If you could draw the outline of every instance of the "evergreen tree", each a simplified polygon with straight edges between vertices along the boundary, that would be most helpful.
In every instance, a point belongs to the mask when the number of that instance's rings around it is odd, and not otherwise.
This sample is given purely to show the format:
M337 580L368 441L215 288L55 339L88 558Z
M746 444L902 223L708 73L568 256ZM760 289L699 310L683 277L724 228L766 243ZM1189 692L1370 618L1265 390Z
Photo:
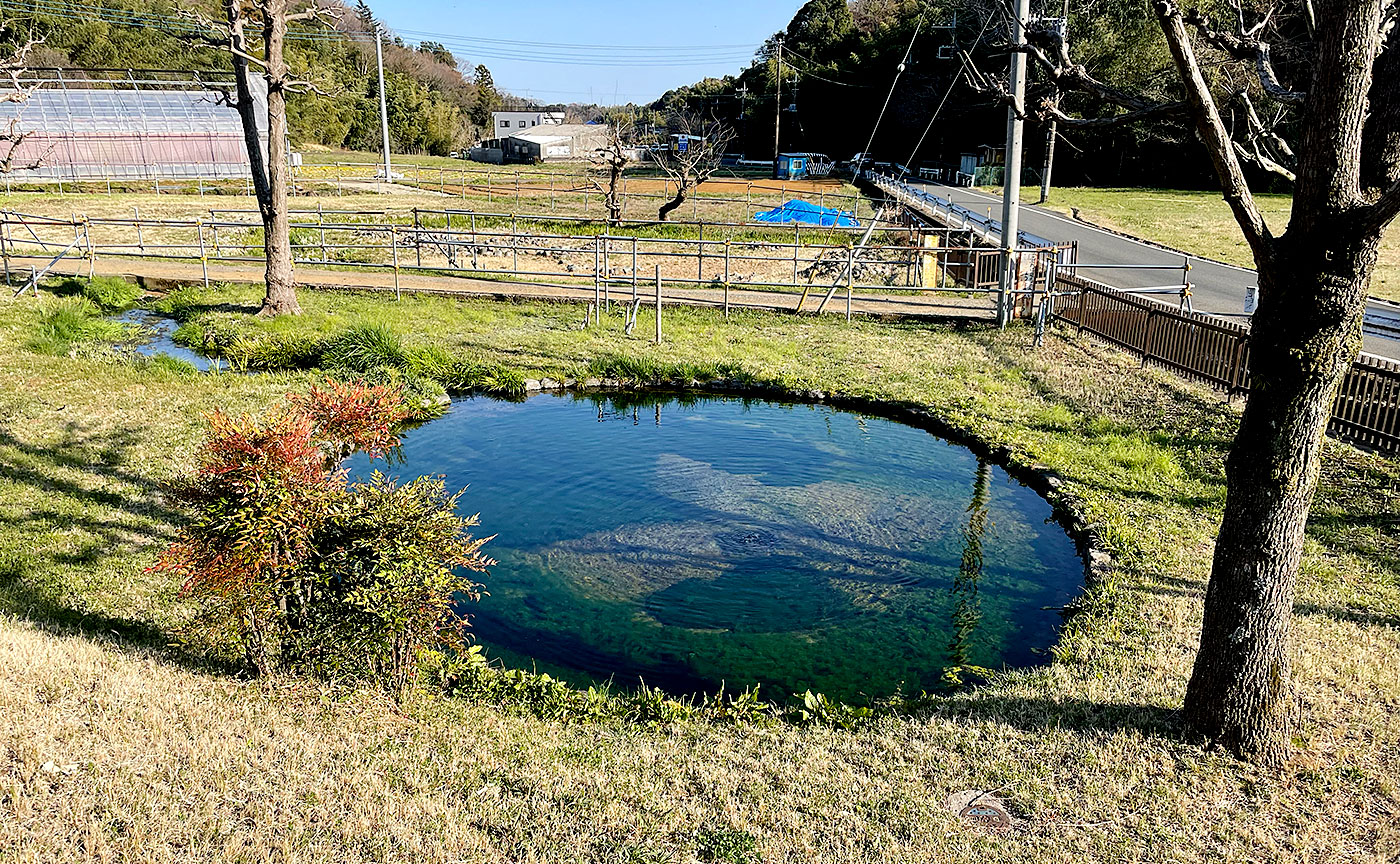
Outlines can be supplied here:
M500 109L503 101L501 95L495 87L492 76L488 68L483 63L475 68L473 80L476 88L476 99L470 110L470 118L473 124L484 133L488 130L492 130L492 113Z

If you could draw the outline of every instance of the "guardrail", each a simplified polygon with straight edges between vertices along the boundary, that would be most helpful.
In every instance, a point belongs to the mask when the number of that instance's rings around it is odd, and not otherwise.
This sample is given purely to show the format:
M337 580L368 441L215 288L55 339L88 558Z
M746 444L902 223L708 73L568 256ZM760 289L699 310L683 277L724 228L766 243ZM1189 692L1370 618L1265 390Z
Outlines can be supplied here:
M576 289L588 285L605 300L611 285L636 290L640 278L659 267L668 286L759 291L786 296L796 311L815 286L824 290L828 301L837 289L846 292L848 310L854 294L867 309L887 308L899 314L945 314L950 307L992 314L988 295L995 293L995 251L924 243L942 234L914 229L879 244L789 242L783 240L718 237L707 239L508 230L459 217L451 227L387 223L374 212L345 212L338 216L349 221L325 221L328 212L318 212L316 222L299 218L291 224L294 263L320 269L392 273L396 290L402 273L518 281ZM21 263L50 258L61 249L86 261L89 272L98 258L127 258L198 262L207 285L210 263L263 263L260 223L224 219L56 218L0 211L0 249L7 279ZM961 295L952 303L932 297L940 293Z

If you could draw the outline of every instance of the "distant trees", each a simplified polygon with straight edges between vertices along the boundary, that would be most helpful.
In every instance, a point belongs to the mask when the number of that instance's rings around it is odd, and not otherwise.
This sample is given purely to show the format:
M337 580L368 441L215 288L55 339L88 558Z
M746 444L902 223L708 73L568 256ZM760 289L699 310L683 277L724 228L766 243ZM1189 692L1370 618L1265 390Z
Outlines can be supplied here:
M433 58L438 63L455 69L457 65L456 57L439 42L422 41L416 50Z

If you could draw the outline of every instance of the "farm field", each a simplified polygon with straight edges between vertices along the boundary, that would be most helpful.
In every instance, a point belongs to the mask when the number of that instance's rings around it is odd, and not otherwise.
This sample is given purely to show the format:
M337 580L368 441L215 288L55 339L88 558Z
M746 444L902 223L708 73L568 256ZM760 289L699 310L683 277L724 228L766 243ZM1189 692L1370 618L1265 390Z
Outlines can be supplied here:
M18 860L128 859L231 860L256 847L283 860L754 861L1385 861L1400 853L1400 609L1399 462L1329 441L1300 579L1292 653L1304 724L1288 767L1264 772L1180 741L1175 717L1193 653L1223 484L1221 465L1238 406L1085 339L1057 334L1033 350L1028 332L749 313L675 310L662 345L626 335L617 316L579 331L577 306L300 292L305 315L266 321L249 317L260 291L249 286L221 286L182 294L181 315L258 340L326 337L358 324L382 325L413 345L503 365L528 378L606 376L677 382L716 369L771 386L924 406L958 433L1005 453L1010 463L1055 471L1068 505L1112 556L1112 571L1089 585L1045 666L993 674L989 682L846 727L836 724L575 715L544 686L445 697L426 690L397 705L376 694L290 678L247 683L173 638L191 611L171 583L147 569L179 521L161 495L162 484L186 471L210 409L263 411L318 377L313 370L204 375L112 355L99 340L55 357L30 348L50 292L0 306L0 715L4 748L0 846ZM943 802L962 789L996 789L1018 821L1005 835L960 825Z

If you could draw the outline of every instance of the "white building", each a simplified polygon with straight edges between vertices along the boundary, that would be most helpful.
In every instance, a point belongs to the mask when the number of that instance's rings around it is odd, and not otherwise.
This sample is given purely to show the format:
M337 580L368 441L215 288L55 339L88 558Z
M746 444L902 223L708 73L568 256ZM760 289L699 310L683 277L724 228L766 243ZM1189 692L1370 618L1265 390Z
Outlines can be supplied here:
M565 122L565 114L561 112L517 111L505 111L503 112L493 112L493 132L487 138L504 138L535 126L559 125Z

